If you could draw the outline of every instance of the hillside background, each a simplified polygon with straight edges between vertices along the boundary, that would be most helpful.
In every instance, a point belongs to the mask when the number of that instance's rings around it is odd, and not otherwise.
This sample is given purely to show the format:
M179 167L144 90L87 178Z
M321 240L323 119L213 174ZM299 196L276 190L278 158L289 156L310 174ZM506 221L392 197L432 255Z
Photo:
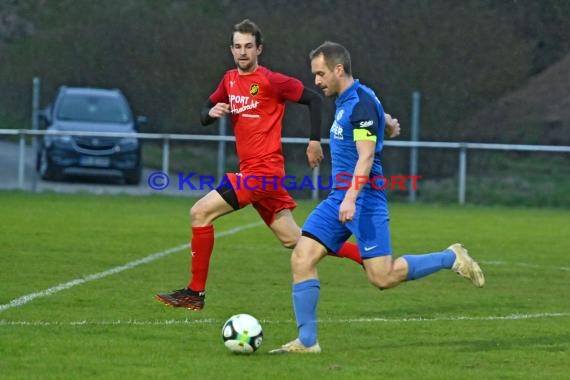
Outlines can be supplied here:
M199 126L199 109L226 70L234 66L229 51L229 31L232 25L247 17L257 22L264 32L266 43L261 63L275 70L298 77L307 85L313 86L307 53L326 39L343 43L351 51L355 76L376 90L386 110L399 118L403 126L402 139L409 139L411 92L421 91L421 140L472 141L570 145L570 0L461 0L392 0L314 1L144 0L98 1L76 0L0 0L0 128L28 128L30 123L31 82L34 75L41 79L42 107L54 94L60 84L122 88L138 112L151 119L144 132L217 133L217 129ZM422 163L422 173L441 177L452 176L457 166L456 154L433 151ZM286 113L284 136L307 136L308 116L303 106L291 105ZM407 151L387 152L386 160L391 172L404 172L407 167ZM501 159L475 156L470 161L470 170L475 173ZM568 155L556 158L563 167L568 166ZM293 152L293 159L302 160L303 152Z

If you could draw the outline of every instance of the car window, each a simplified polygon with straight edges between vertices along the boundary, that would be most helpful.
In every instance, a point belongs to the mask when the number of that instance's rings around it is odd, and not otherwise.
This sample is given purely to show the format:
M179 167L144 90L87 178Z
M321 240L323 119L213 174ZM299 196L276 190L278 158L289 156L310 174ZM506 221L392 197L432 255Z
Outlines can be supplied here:
M121 98L105 96L100 96L73 94L67 94L61 100L58 106L57 114L57 118L62 120L77 121L101 122L112 123L125 123L129 122L131 117L128 108Z

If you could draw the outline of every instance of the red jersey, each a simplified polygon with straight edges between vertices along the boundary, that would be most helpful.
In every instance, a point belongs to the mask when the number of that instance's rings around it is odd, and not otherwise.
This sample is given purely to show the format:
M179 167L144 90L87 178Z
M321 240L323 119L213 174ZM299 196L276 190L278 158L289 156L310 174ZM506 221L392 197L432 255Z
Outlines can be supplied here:
M236 140L237 153L240 163L240 172L258 175L284 176L284 160L281 143L282 121L287 100L297 102L303 93L304 86L300 80L279 73L273 72L262 66L258 66L253 73L241 76L236 68L226 72L219 85L209 99L213 103L229 103L231 119Z

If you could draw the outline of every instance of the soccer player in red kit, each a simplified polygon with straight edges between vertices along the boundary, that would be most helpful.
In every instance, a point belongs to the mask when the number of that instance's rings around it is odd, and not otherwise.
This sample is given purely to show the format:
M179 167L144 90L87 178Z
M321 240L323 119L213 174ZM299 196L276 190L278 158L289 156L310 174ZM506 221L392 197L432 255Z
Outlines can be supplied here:
M258 58L263 48L262 34L256 24L247 19L234 26L231 36L231 51L237 67L226 72L217 88L207 101L201 113L201 124L207 125L228 114L234 129L240 173L228 173L216 188L195 203L190 211L192 232L191 247L191 280L187 287L168 293L157 294L156 298L169 306L200 310L204 307L205 289L210 259L214 244L214 220L221 216L240 209L250 204L257 210L263 220L285 247L294 248L302 233L291 212L297 205L286 189L278 185L281 178L285 176L284 159L281 142L281 132L286 100L307 105L310 112L311 129L307 155L309 165L312 169L319 164L323 157L320 139L322 116L322 98L318 93L305 87L298 79L274 72L258 64ZM332 255L349 258L361 264L362 260L354 243L347 243ZM399 132L399 124L395 120L394 128Z

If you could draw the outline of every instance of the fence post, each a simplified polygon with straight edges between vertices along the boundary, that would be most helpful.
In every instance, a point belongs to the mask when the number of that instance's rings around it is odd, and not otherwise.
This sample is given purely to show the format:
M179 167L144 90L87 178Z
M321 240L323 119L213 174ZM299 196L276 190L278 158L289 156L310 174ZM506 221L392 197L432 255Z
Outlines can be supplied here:
M170 146L170 138L165 135L163 139L162 160L162 172L168 175L169 167Z
M312 174L312 183L314 188L311 191L311 199L314 200L318 200L319 198L319 178L320 168L321 167L317 166L313 169Z
M218 146L217 169L217 181L220 182L226 171L226 141L219 141ZM227 132L227 117L225 116L219 119L219 136L226 136Z
M420 102L421 96L419 91L414 91L412 95L412 109L411 132L411 136L410 141L415 142L419 140L419 136L420 124L419 118L420 112ZM418 147L411 147L410 154L410 175L415 176L417 175L418 167ZM409 189L409 202L413 204L416 200L416 195L417 189L410 186Z
M459 150L459 166L458 201L460 205L465 205L466 185L466 171L467 149L463 143Z
M31 122L32 130L39 130L39 124L38 120L39 114L40 92L40 81L38 77L34 77L32 82L33 86L32 97L32 118ZM36 193L38 174L36 169L38 152L39 149L38 136L34 134L32 141L33 162L31 178L31 191Z
M24 190L24 180L25 158L25 135L23 131L20 131L19 138L19 149L18 172L18 185L19 189Z

